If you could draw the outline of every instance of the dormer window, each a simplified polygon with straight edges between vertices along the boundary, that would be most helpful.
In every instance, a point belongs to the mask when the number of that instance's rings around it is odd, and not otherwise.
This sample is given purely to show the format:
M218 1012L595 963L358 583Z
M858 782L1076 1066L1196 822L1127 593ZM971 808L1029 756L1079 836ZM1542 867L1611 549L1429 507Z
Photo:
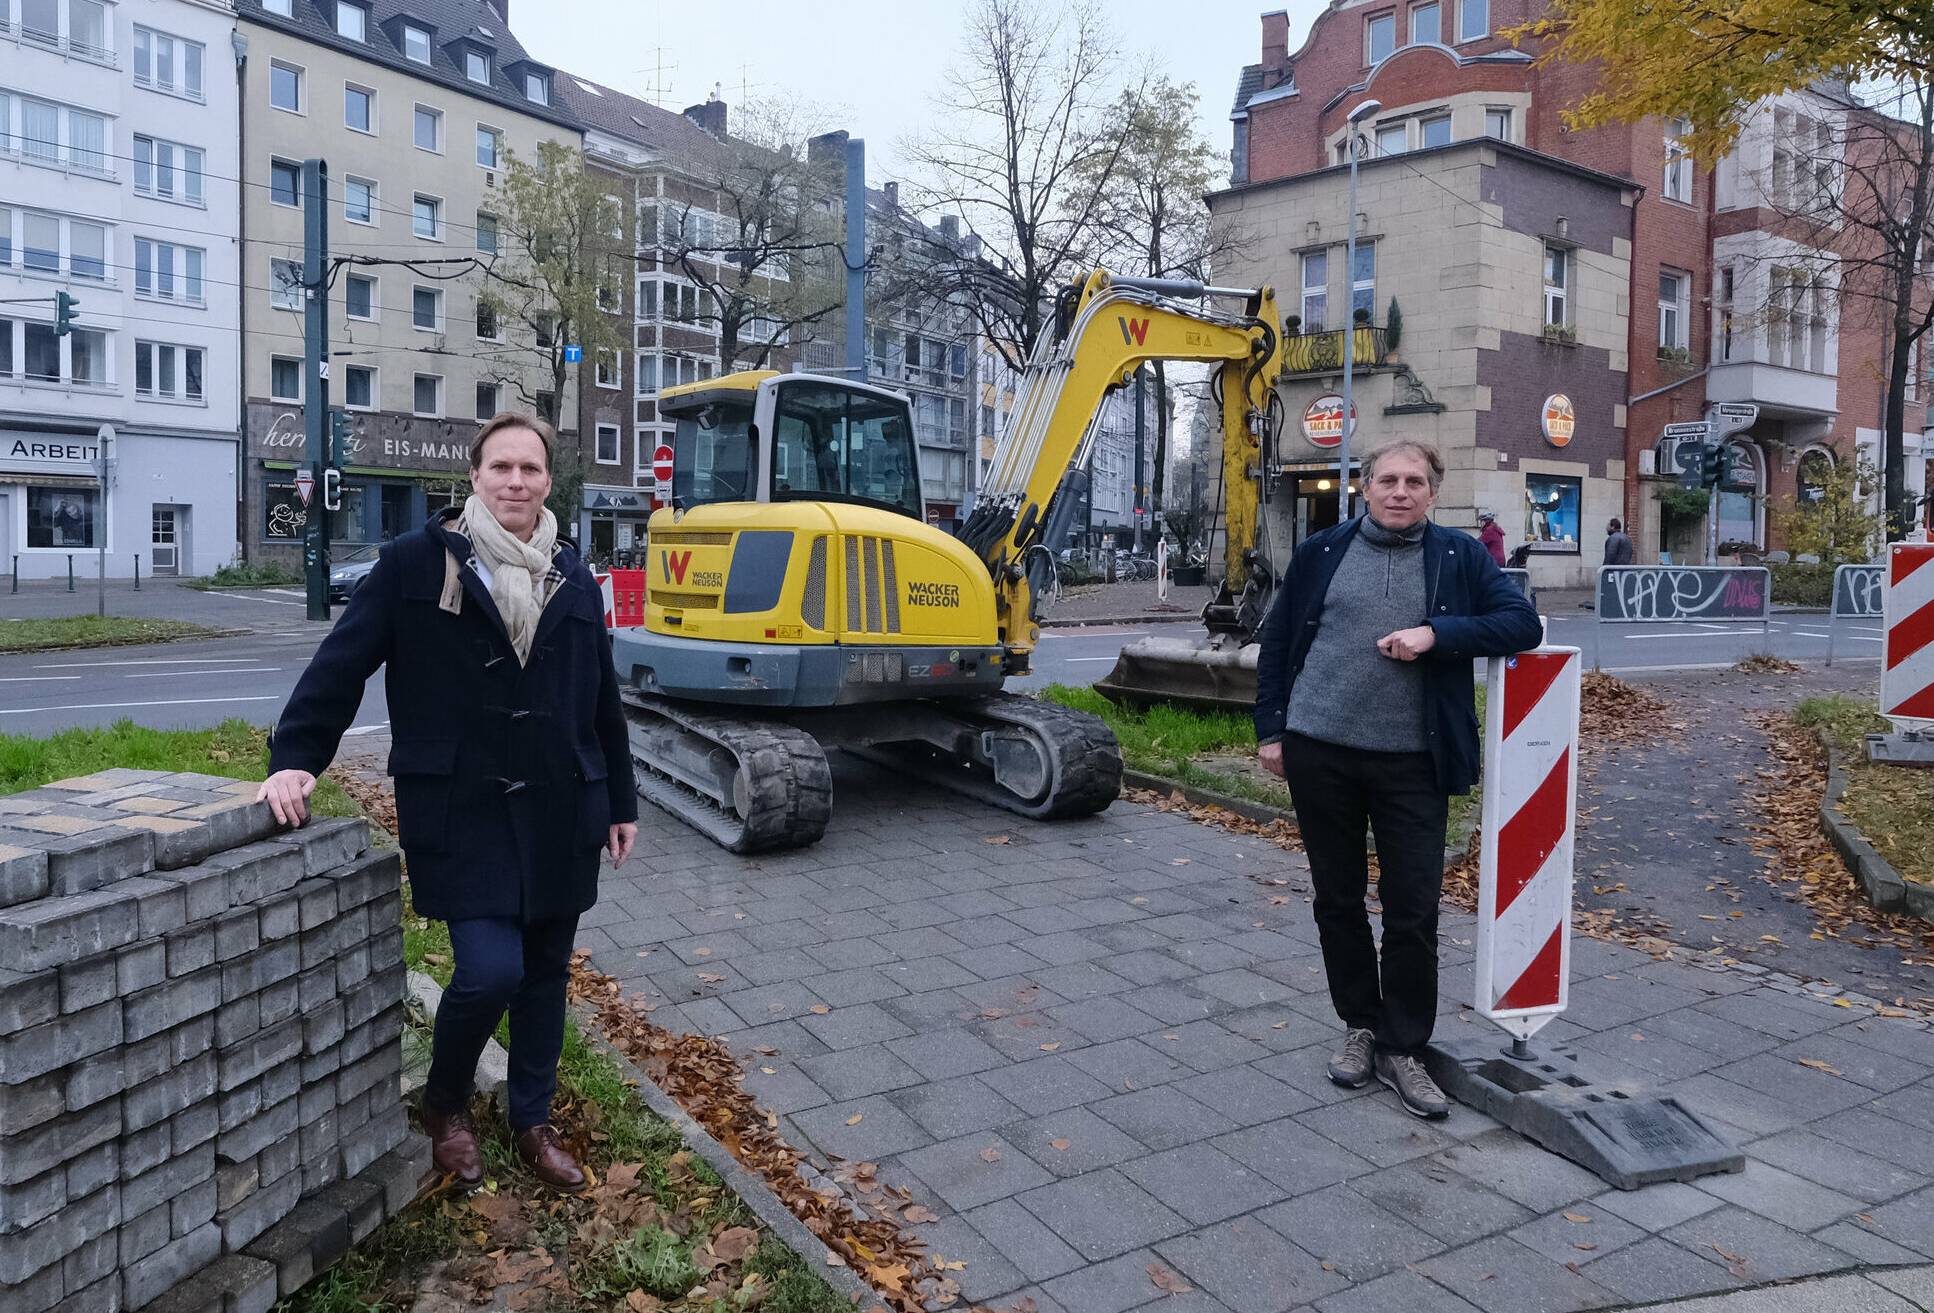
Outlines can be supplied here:
M336 7L336 29L339 35L355 41L362 42L366 40L367 11L360 5L339 2Z
M403 26L403 51L407 59L428 66L432 61L429 31L419 27L407 25Z
M473 82L489 84L491 80L489 57L485 54L470 49L465 55L466 76Z
M544 75L536 73L527 73L525 77L526 97L532 104L549 105L549 81Z

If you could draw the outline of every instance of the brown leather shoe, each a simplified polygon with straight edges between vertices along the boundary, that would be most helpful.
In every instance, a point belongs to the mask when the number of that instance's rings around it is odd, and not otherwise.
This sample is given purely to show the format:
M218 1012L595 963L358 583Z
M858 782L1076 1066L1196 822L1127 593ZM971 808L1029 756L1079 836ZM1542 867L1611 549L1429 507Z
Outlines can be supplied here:
M527 1130L516 1136L515 1146L520 1158L542 1182L562 1192L575 1193L585 1189L586 1179L578 1164L561 1145L553 1126L543 1124Z
M463 1189L475 1189L484 1182L483 1155L467 1111L440 1113L424 1103L420 1110L423 1127L432 1144L433 1162L437 1170L453 1177Z

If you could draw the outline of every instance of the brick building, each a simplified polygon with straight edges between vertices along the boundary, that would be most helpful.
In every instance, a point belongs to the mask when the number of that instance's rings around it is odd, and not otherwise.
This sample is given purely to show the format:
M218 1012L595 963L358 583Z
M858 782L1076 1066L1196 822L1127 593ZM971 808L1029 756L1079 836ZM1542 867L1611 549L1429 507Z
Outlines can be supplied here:
M1220 282L1248 276L1274 282L1288 307L1320 305L1326 316L1309 349L1334 353L1344 301L1370 312L1361 343L1380 353L1393 290L1403 311L1402 359L1443 411L1431 417L1381 413L1391 363L1372 361L1368 395L1358 403L1360 446L1400 432L1436 437L1457 465L1440 513L1446 524L1472 525L1479 506L1495 509L1512 545L1531 540L1537 575L1581 583L1600 558L1605 517L1623 513L1644 560L1701 551L1700 523L1667 525L1654 492L1662 427L1703 418L1714 402L1754 402L1760 419L1735 441L1751 480L1720 497L1720 539L1778 547L1768 510L1801 495L1804 476L1878 442L1884 403L1884 348L1874 315L1842 317L1836 289L1797 271L1834 263L1826 253L1793 252L1792 224L1765 204L1764 190L1830 145L1826 93L1791 97L1759 108L1738 147L1714 172L1699 169L1678 144L1686 125L1655 121L1573 132L1561 116L1591 88L1594 73L1574 65L1537 66L1532 42L1519 50L1497 34L1541 13L1539 0L1337 0L1317 16L1300 50L1290 52L1287 14L1263 14L1261 61L1242 70L1233 111L1232 189L1210 199L1220 222L1252 222L1239 271L1218 269ZM1341 269L1347 116L1369 99L1382 106L1363 123L1361 223L1383 268ZM1524 412L1544 396L1570 400L1576 435L1564 452L1536 451L1545 426ZM1554 509L1568 529L1572 515L1548 465L1583 465L1575 541L1550 541ZM1908 406L1909 486L1923 487L1921 378ZM1297 375L1334 381L1319 357ZM1436 205L1438 225L1401 221ZM1285 402L1309 390L1292 381ZM1543 266L1525 278L1527 254ZM1289 406L1292 436L1302 408Z

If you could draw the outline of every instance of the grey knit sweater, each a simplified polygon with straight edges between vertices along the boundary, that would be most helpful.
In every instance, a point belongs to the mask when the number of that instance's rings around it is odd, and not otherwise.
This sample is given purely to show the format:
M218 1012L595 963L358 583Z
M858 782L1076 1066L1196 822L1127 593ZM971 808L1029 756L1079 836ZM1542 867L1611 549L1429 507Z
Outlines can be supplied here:
M1422 543L1426 521L1400 531L1386 530L1365 513L1347 545L1323 601L1318 629L1292 690L1286 729L1324 742L1376 752L1422 751L1426 748L1422 665L1384 657L1375 643L1388 633L1427 622Z

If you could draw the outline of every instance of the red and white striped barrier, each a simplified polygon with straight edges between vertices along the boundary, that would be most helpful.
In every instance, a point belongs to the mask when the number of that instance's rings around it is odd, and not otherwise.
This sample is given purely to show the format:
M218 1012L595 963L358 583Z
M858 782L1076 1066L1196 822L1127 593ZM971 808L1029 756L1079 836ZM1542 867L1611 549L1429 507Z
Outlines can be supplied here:
M1883 613L1885 634L1879 700L1880 713L1903 729L1934 722L1934 543L1890 543L1887 556Z
M1579 648L1545 647L1489 663L1483 787L1475 1010L1524 1040L1567 1006L1581 675Z
M614 596L612 576L610 572L594 572L594 578L598 585L602 597L604 626L609 630L615 628L614 617Z

